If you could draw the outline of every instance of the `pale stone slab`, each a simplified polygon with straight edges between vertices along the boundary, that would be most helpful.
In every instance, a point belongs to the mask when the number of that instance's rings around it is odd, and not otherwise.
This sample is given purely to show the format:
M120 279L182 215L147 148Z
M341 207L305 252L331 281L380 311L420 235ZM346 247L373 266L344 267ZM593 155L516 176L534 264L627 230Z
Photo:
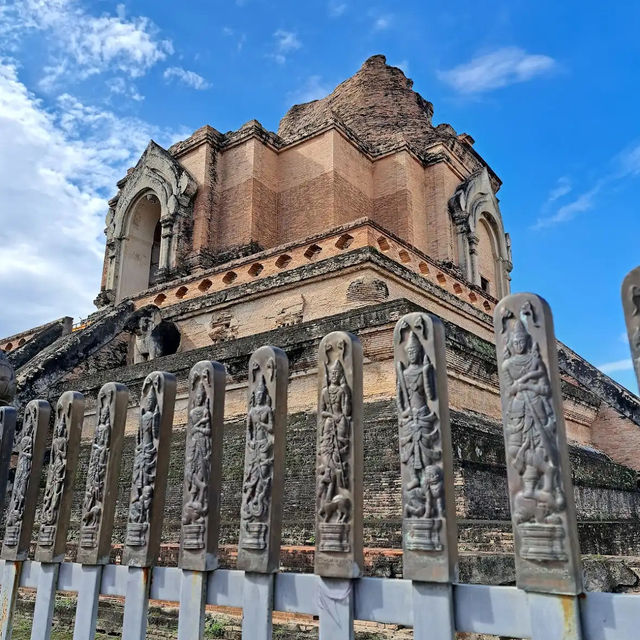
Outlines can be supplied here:
M149 567L155 564L159 552L165 499L176 389L176 377L168 372L155 371L148 375L143 384L140 403L140 415L134 459L128 521L122 563L134 567Z
M96 409L96 427L91 449L82 509L80 536L77 555L77 562L85 564L108 564L111 547L111 537L118 491L120 466L129 394L128 389L122 384L111 382L104 385L98 393Z
M626 324L632 359L638 383L640 390L640 265L628 273L623 282L621 293Z
M285 443L287 415L288 361L286 354L276 347L264 346L256 350L249 359L248 408L246 423L246 440L237 567L247 572L256 573L270 573L279 569L282 512L282 500L284 485Z
M53 431L49 465L41 510L41 522L35 555L36 560L45 563L56 563L64 560L66 546L67 532L69 525L73 495L73 485L79 452L85 403L83 394L73 391L66 391L58 400Z
M325 336L320 343L318 362L317 454L316 461L316 532L315 573L324 577L343 578L355 578L361 574L363 563L363 523L362 518L363 478L362 373L363 364L361 343L355 335L337 330Z
M13 407L0 407L0 513L4 513L6 495L6 491L12 451L13 450L17 413Z
M574 595L582 592L582 574L572 485L557 359L557 350L551 311L545 300L533 294L523 293L505 297L496 307L494 318L503 418L508 483L514 536L517 585L528 591Z
M222 466L222 450L226 369L219 362L201 361L192 367L189 378L189 399L185 449L186 453L183 491L182 524L180 543L179 564L180 568L198 571L207 571L216 569L219 531Z
M40 478L51 412L50 404L43 400L33 400L27 404L17 446L19 454L11 499L6 514L6 527L1 556L5 560L25 560L29 550L39 488Z
M401 463L403 526L403 578L428 582L449 582L457 580L457 539L451 435L449 415L444 327L438 318L425 313L414 312L403 316L396 325L394 332L394 357L396 373L400 459Z

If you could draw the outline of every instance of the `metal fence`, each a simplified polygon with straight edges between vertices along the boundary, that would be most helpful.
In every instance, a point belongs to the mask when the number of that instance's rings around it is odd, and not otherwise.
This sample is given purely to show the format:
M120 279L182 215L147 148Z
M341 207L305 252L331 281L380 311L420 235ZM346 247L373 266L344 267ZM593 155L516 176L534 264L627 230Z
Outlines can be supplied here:
M249 360L245 455L237 570L218 570L217 563L225 370L218 362L199 361L190 372L179 567L156 567L164 507L176 385L173 374L153 371L145 380L142 391L123 558L120 566L108 563L128 397L125 386L110 382L98 392L95 429L82 505L77 563L63 561L85 403L79 392L63 393L56 407L50 457L34 561L28 558L51 407L38 399L27 404L17 446L19 453L13 489L6 512L0 604L0 639L10 639L18 587L37 588L31 640L50 638L56 591L78 592L74 640L94 639L100 595L124 597L123 639L140 640L145 637L150 599L179 603L178 637L182 640L203 638L206 604L242 608L242 638L261 640L272 638L272 611L318 615L320 640L342 640L354 637L354 619L413 627L414 639L453 639L455 631L540 640L567 638L635 640L640 632L640 596L584 592L552 320L546 301L529 293L505 297L496 308L495 320L508 481L514 536L517 587L457 584L457 541L443 325L431 314L411 313L398 320L394 334L403 519L404 580L363 577L362 474L362 349L356 336L340 331L326 335L319 345L316 477L316 539L314 574L278 573L287 411L288 359L282 350L267 346L258 349ZM16 420L14 408L0 409L0 495L4 495ZM630 306L630 337L640 326L640 309ZM637 283L625 281L623 293L640 284L640 271Z

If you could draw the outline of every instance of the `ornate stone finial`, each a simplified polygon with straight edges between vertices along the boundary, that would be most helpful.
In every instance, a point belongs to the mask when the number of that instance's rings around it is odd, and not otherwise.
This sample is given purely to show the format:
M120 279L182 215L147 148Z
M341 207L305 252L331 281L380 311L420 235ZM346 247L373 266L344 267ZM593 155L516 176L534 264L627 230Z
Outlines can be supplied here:
M632 359L638 383L640 390L640 267L637 267L628 273L623 282L622 287L622 300Z
M123 443L129 393L125 385L113 382L104 385L98 393L96 409L96 427L91 449L84 496L83 500L77 561L83 564L108 564L111 546L111 536L118 491L120 463Z
M347 332L338 331L327 334L320 343L318 366L319 370L318 389L316 482L316 537L315 572L323 577L354 578L361 574L363 562L362 521L363 429L362 422L362 347L357 337Z
M40 483L40 476L48 432L51 409L49 403L43 400L33 400L27 404L17 446L19 453L11 498L6 514L6 528L1 555L3 559L16 561L26 559L29 549Z
M156 371L148 375L143 384L140 405L140 415L134 457L127 528L122 563L129 566L148 567L155 563L159 550L167 480L176 388L176 377L169 373Z
M449 582L457 579L457 532L455 511L452 452L448 402L444 327L436 317L423 313L410 313L399 319L394 331L394 356L397 380L397 396L403 515L403 574L405 578L428 582Z
M5 354L4 351L0 350L0 406L8 406L12 404L16 393L16 380L14 370L12 365Z
M551 311L546 301L536 295L523 293L507 296L496 306L494 318L503 417L507 472L514 537L517 585L525 590L574 595L582 593L582 578L575 509L559 379L556 342Z
M287 415L288 361L286 354L280 349L264 345L253 353L249 362L248 409L246 424L246 441L237 567L247 572L270 573L278 570L279 564L284 476L285 442Z
M57 404L49 464L41 512L41 523L35 557L40 562L60 562L64 559L67 534L71 512L73 493L73 483L79 452L85 402L82 394L74 391L68 391L62 394Z
M189 396L183 498L179 566L184 569L199 571L208 571L216 568L219 530L221 481L222 475L222 447L225 389L225 369L219 362L201 361L192 367L189 378Z

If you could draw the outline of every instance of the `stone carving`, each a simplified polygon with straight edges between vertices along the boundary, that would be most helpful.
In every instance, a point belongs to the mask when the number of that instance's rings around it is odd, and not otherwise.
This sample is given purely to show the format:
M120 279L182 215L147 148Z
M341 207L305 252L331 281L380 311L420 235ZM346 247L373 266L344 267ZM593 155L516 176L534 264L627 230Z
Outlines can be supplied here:
M640 267L637 267L628 274L625 278L622 287L622 298L632 358L637 379L640 387Z
M6 529L3 544L2 557L9 560L17 560L25 558L29 548L39 486L40 475L51 409L47 402L35 400L27 404L17 446L18 458L11 497L6 514Z
M0 407L12 405L16 392L16 380L13 367L6 356L4 351L0 350Z
M155 560L159 546L162 515L164 504L176 385L174 375L164 372L153 372L147 376L143 384L140 405L140 415L134 457L128 519L123 564L139 566L150 566Z
M279 349L272 347L260 347L252 356L249 363L248 408L246 423L246 439L241 511L241 530L239 544L238 567L248 571L269 572L277 570L279 562L281 515L281 506L284 476L284 441L287 411L286 406L288 367L286 355Z
M305 300L303 296L299 295L292 299L287 300L275 318L275 326L278 327L293 326L302 322L305 308Z
M225 370L218 362L201 361L191 369L189 380L189 399L184 480L182 522L182 536L180 554L180 567L204 571L214 567L219 521L219 514Z
M362 360L361 345L356 337L345 332L333 332L321 340L319 354L319 384L316 480L316 545L316 572L321 575L337 577L354 577L361 568L361 540L359 536L361 519L362 443L361 407L362 399Z
M122 384L108 383L103 386L98 394L96 408L96 427L91 449L82 509L80 532L80 547L78 553L78 561L87 564L101 564L108 561L112 525L118 486L118 473L123 437L128 397L128 390Z
M565 432L558 378L556 348L550 311L542 298L528 294L517 294L503 299L496 309L496 332L508 479L515 538L518 580L534 590L542 587L541 566L557 572L557 584L551 587L559 592L581 591L577 554L577 536L571 482L569 472Z
M73 489L72 485L77 463L84 412L84 397L78 392L69 391L61 395L56 407L56 415L51 446L49 463L41 513L41 522L36 553L36 559L43 562L56 562L64 556L67 530L69 521Z
M212 315L209 323L208 334L213 344L218 344L230 340L235 339L238 329L238 323L235 317L229 312L221 312Z
M174 324L163 320L157 308L151 306L142 310L136 315L133 330L134 337L133 348L133 363L147 362L161 356L175 353L180 343L180 332Z
M0 407L0 513L4 513L7 484L10 467L11 456L13 448L16 423L16 410L12 407Z
M394 331L394 354L396 373L399 437L402 486L403 522L404 577L432 582L452 580L455 575L456 532L455 517L448 522L446 513L456 513L453 501L453 478L446 378L446 359L444 351L444 330L438 318L422 313L410 313L399 319Z

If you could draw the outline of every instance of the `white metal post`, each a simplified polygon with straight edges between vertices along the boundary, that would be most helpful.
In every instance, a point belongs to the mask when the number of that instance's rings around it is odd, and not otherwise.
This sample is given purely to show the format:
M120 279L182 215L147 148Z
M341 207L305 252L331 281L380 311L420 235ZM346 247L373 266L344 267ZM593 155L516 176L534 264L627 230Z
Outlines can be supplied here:
M317 595L319 614L319 640L354 640L354 596L353 583L349 580L329 578L320 578Z
M183 570L181 578L180 601L178 628L178 640L199 640L203 637L206 596L207 572Z
M17 561L5 560L4 563L2 586L0 592L0 611L1 615L0 622L0 640L10 640L12 631L13 616L22 566L22 561Z
M73 640L93 640L95 635L100 590L102 574L102 565L82 565L81 570L81 578L78 593Z
M453 606L452 587L450 583L432 583L413 581L413 611L414 629L413 634L414 640L453 640L455 636L455 622Z
M147 625L149 592L151 579L151 569L146 567L129 567L125 597L125 604L123 620L122 640L140 640L145 637Z
M38 584L32 624L31 640L49 640L51 632L57 582L60 563L42 563L40 566L40 572L38 578Z
M528 593L528 598L531 621L532 640L581 640L582 636L578 598L571 595L563 595L532 593Z
M272 620L274 585L274 574L246 572L244 577L243 596L242 637L251 640L272 640Z

